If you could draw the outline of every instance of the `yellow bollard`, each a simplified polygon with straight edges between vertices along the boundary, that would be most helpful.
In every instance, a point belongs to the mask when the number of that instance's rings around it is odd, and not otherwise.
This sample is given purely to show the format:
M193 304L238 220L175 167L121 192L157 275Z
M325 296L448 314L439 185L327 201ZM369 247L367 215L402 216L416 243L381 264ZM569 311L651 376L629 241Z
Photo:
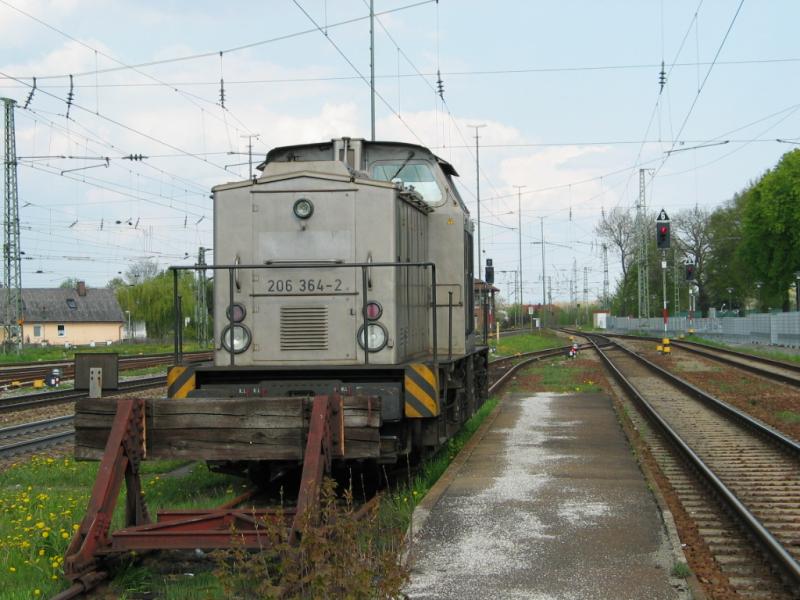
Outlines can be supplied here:
M662 345L657 345L656 348L657 352L662 352L663 348Z
M38 389L40 389L44 387L44 380L42 379L35 379L33 382L33 388Z
M669 354L671 353L671 349L670 346L665 346L663 350L664 355L665 354Z

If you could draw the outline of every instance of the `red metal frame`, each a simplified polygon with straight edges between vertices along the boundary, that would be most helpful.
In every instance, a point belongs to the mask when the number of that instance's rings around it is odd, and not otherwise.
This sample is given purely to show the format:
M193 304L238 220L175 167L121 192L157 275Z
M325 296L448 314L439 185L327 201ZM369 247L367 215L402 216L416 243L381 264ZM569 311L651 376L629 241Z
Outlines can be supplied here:
M109 554L130 551L206 548L211 549L237 547L259 549L264 545L263 525L264 519L292 519L290 535L296 541L304 523L315 521L318 515L319 496L323 475L330 472L332 458L344 456L344 426L342 397L317 396L313 399L297 507L285 510L237 509L229 505L221 508L205 510L159 511L156 524L151 522L145 500L138 466L145 454L145 401L138 398L120 399L85 517L66 551L65 575L75 584L59 597L71 598L91 588L105 577L105 572L98 570L100 558ZM110 525L124 477L127 492L125 528L111 534Z

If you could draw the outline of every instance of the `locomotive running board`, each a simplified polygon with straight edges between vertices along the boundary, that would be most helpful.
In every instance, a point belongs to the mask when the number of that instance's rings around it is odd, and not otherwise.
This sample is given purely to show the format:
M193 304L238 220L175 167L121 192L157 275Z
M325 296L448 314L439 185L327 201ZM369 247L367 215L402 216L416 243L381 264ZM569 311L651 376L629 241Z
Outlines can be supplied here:
M54 598L61 600L75 597L95 586L107 576L101 565L103 556L120 552L177 549L263 548L264 540L263 527L258 523L269 518L291 520L289 538L296 541L303 526L318 517L320 487L325 473L330 473L332 458L344 456L345 446L342 396L314 396L305 452L297 508L279 511L233 508L247 498L241 496L223 507L206 510L159 511L156 524L150 521L139 470L145 451L145 401L140 398L125 398L118 401L115 415L86 513L66 552L64 574L74 585ZM126 486L126 505L125 528L112 533L110 527L123 479Z

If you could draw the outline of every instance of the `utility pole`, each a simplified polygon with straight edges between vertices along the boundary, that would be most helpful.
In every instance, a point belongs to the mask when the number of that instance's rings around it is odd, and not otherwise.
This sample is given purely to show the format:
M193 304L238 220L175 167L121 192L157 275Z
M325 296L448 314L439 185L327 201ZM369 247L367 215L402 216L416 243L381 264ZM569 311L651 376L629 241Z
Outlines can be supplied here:
M479 268L478 275L478 279L482 281L483 280L482 269L482 264L483 262L481 248L481 212L480 189L480 171L479 148L479 137L478 130L483 127L487 127L484 123L477 125L467 125L475 129L475 142L476 164L476 188L477 210L477 239L478 261Z
M260 134L247 134L240 137L248 139L248 151L249 165L248 178L251 179L253 178L253 170L252 147L252 142L253 138L258 139Z
M370 7L370 79L371 101L371 141L375 141L375 75L374 42L374 0L370 0L369 9Z
M518 239L519 261L519 283L520 291L519 295L520 307L520 312L522 311L523 297L523 274L522 251L521 207L521 189L528 186L522 185L520 186L516 185L512 187L517 188L518 194ZM522 322L524 325L524 318Z
M544 217L539 217L540 221L541 248L542 268L542 306L543 308L541 314L542 324L542 328L544 328L546 319L546 311L544 308L547 303L547 298L545 292L545 242L543 224Z
M588 295L588 267L584 266L583 271L583 301L586 313L587 319L587 325L588 323L589 316Z
M645 180L646 169L639 169L639 198L636 206L637 210L636 227L637 239L638 287L638 315L640 320L649 318L650 314L649 299L649 282L648 253L649 227L647 221Z
M548 310L552 310L552 280L551 276L548 276L547 279L548 301L547 299Z
M195 308L195 322L197 330L197 340L201 347L205 347L208 342L208 311L206 299L206 293L207 283L205 266L206 266L205 254L207 249L201 246L198 251L197 276L197 286Z
M21 262L17 171L17 162L15 142L14 111L15 103L13 99L3 98L4 108L4 157L4 239L3 243L4 265L5 311L3 324L5 335L3 347L9 349L13 344L18 354L22 343L21 328L22 316L21 279Z
M606 243L602 243L604 275L603 280L603 308L610 311L609 288L609 280L608 257L608 247Z

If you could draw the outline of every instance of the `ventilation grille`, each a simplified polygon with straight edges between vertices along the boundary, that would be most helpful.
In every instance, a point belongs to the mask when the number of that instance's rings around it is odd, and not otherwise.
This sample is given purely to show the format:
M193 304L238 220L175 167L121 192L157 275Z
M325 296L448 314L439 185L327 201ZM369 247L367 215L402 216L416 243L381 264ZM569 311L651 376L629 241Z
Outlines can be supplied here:
M325 305L317 307L280 307L280 346L282 351L305 350L328 350L328 309Z

